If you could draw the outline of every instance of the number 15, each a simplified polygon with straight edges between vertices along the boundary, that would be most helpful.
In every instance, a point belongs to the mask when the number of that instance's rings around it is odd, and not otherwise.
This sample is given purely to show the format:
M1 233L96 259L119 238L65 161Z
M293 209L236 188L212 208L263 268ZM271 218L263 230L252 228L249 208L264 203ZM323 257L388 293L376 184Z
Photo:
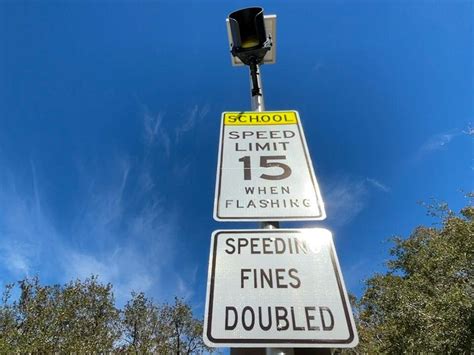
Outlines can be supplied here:
M260 156L260 167L264 168L275 167L281 168L282 170L281 174L275 175L261 174L260 178L268 180L281 180L287 178L291 175L292 171L290 167L283 163L270 160L285 160L287 156ZM244 170L244 180L251 180L252 176L251 170L251 163L250 156L244 156L237 161L243 162Z

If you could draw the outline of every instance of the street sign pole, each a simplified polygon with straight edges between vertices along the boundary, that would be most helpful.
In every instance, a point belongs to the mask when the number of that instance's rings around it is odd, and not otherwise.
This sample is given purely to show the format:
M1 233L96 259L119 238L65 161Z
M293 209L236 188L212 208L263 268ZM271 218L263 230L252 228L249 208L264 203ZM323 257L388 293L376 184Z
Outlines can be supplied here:
M250 78L251 100L251 107L252 111L262 112L265 111L265 107L264 100L262 83L260 69L260 65L253 63L250 67Z
M251 107L252 111L262 112L265 111L265 108L263 92L262 82L261 78L260 65L253 63L250 66L250 71L251 103ZM274 229L279 228L279 222L275 221L266 221L261 223L261 228L266 229Z
M265 111L265 107L260 69L260 65L253 63L250 66L250 75L251 107L252 111L262 112ZM294 352L292 348L266 348L265 351L266 355L294 355ZM275 221L266 221L261 223L261 229L279 229L279 222ZM239 355L250 354L249 349L244 349L233 348L231 351L231 355ZM259 352L256 348L254 352Z
M260 65L256 64L250 66L250 81L251 103L251 107L252 111L261 112L265 111L265 107L261 74L260 69ZM259 355L263 355L262 348L257 348L253 349L249 348L231 348L231 355L253 355L251 354ZM265 355L295 355L295 349L291 348L265 348ZM321 348L319 349L297 349L298 353L311 355L320 354L331 354L331 350ZM265 221L260 223L261 229L278 229L280 226L278 221Z
M275 63L276 45L276 15L264 16L261 7L250 7L230 13L226 21L233 66L247 65L250 71L251 112L223 112L222 117L215 196L214 219L218 221L258 221L262 231L217 231L213 234L208 279L204 339L209 346L231 346L230 355L300 355L331 354L329 347L352 347L357 345L358 339L347 295L338 263L330 231L288 230L280 229L280 220L324 220L326 214L299 117L297 111L283 111L267 112L265 108L260 65ZM330 248L301 257L289 239L294 233L313 234L311 244L321 242L321 233L326 235ZM262 308L268 309L268 324L262 324ZM284 262L290 262L292 268L281 268ZM259 312L258 330L254 327L257 323L255 309ZM299 323L295 312L303 312ZM278 152L280 155L269 155L263 152ZM269 294L268 305L261 304ZM282 244L286 239L289 243L287 248ZM243 174L235 174L241 169L243 164ZM295 235L294 240L305 241ZM250 244L250 252L243 249ZM290 280L285 283L285 274ZM254 258L254 254L265 254ZM290 295L286 292L291 285ZM312 305L315 300L321 304ZM240 345L244 348L232 348Z
M251 99L252 110L260 112L265 111L263 91L260 68L260 65L254 64L250 66ZM266 355L294 355L293 349L289 348L288 349L282 348L266 348ZM261 228L266 229L279 229L279 222L275 221L266 221L261 223Z

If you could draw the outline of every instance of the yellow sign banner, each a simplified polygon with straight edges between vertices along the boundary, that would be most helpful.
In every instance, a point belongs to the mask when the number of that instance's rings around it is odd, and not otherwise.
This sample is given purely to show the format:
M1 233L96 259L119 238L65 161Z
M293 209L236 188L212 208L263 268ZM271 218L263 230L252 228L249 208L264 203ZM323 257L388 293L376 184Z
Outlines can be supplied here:
M244 112L223 112L224 125L230 126L245 125L280 125L297 124L298 120L296 111L271 111L259 112L248 111Z

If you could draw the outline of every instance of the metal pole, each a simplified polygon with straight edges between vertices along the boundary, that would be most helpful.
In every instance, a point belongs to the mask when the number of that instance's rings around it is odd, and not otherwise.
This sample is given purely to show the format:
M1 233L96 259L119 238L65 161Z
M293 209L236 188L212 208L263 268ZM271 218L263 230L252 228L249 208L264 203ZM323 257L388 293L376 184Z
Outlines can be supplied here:
M265 108L263 92L261 76L260 71L260 66L254 63L253 62L250 66L251 97L252 110L260 112L265 111ZM266 355L294 355L294 352L292 348L266 348ZM275 221L266 221L261 223L261 229L279 229L279 222Z
M291 348L266 348L266 355L294 355L294 350Z
M250 70L250 77L251 107L252 111L263 112L265 109L262 84L259 65L253 62L249 64ZM294 355L293 348L231 348L230 354L233 355ZM275 221L266 221L261 223L261 229L279 229L279 222Z
M231 348L230 354L233 355L317 355L328 355L332 354L331 349L325 348L318 349L310 348L264 348ZM259 65L252 63L250 67L251 103L252 111L263 112L265 109L262 84ZM261 223L261 229L279 229L279 221L266 221Z
M262 112L265 111L265 107L260 69L259 65L251 62L250 67L251 103L251 107L252 111ZM279 222L275 221L267 221L261 223L261 229L279 229Z
M260 71L260 66L252 62L250 65L250 81L251 91L250 89L251 95L251 107L252 111L260 112L265 111L265 107L263 93L262 83Z

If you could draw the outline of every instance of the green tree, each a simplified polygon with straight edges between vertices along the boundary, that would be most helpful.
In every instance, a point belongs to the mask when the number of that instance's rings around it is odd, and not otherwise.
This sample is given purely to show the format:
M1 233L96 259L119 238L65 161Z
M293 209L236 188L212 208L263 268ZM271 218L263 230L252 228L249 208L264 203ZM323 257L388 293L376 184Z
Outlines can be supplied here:
M50 353L55 352L97 352L110 351L114 349L114 344L120 337L118 325L119 313L114 304L111 284L103 285L99 283L96 277L91 277L82 282L78 280L69 283L62 287L58 285L50 286L42 286L37 277L31 279L27 278L19 282L20 295L18 300L12 301L11 296L13 285L8 285L5 291L0 312L0 354L13 351Z
M38 277L27 278L17 283L19 294L18 299L11 299L15 284L6 285L0 306L0 353L100 353L118 351L130 353L188 354L199 354L212 351L204 345L202 338L202 322L194 318L190 306L181 299L176 298L174 304L156 305L142 293L133 293L123 310L116 309L111 284L102 285L94 275L84 281L77 280L64 285L42 286Z
M15 307L9 302L11 298L11 292L15 285L13 284L7 284L3 292L2 299L2 303L0 307L0 353L12 353L15 349L15 345L13 340L18 338L17 318L16 315Z
M133 291L131 300L127 302L122 313L123 340L125 341L125 345L121 349L127 352L132 351L140 353L156 353L159 348L159 344L163 341L160 335L162 326L159 317L159 308L153 304L151 300L147 299L144 293L134 293Z
M202 337L203 326L201 321L194 318L192 312L191 307L181 299L175 297L175 301L173 305L165 304L161 307L160 313L163 324L162 329L165 341L161 344L160 353L175 354L201 354L205 352L212 352L204 343Z
M384 274L376 274L367 281L365 293L356 305L356 318L359 330L360 344L353 352L360 353L416 353L423 352L446 353L473 353L474 325L473 305L474 295L474 207L470 205L464 208L457 214L449 210L445 203L429 210L431 214L438 217L441 223L436 227L419 226L407 239L398 237L392 238L394 245L389 251L393 258L387 263L388 271Z
M175 298L174 304L162 304L157 306L142 293L133 293L132 298L125 306L122 315L123 337L125 344L121 348L122 351L129 352L169 354L200 354L204 352L211 352L211 349L207 348L203 342L202 337L202 321L194 318L191 307L183 299Z
M59 331L59 339L61 339L61 350L68 352L76 352L79 350L86 352L109 351L114 349L114 345L120 338L119 310L115 306L115 302L112 290L113 286L109 283L105 285L99 283L97 277L94 276L83 281L78 280L69 283L61 290L60 295L56 304L56 309L58 320L57 326Z

